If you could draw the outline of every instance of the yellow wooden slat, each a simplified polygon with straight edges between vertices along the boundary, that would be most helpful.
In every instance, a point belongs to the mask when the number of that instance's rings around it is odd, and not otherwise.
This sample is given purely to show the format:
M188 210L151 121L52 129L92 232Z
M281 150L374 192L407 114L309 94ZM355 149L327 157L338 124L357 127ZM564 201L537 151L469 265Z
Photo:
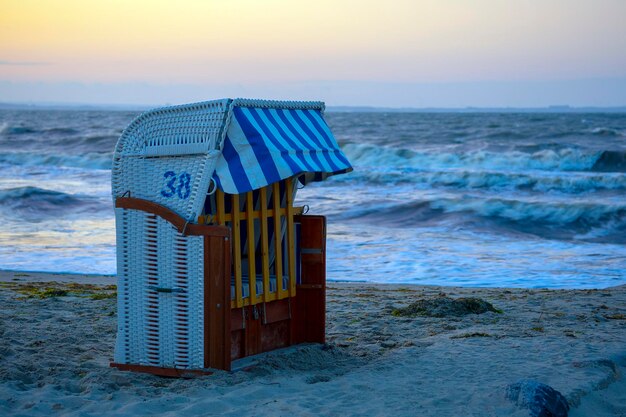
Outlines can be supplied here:
M224 198L225 198L224 194L221 190L217 190L216 193L217 216L216 222L220 225L225 225L226 221L225 214L225 205Z
M256 304L257 300L256 289L256 276L255 253L255 244L254 221L252 214L254 209L253 200L253 192L251 191L246 193L246 218L248 219L246 223L247 227L247 245L249 289L250 301L251 304Z
M287 220L287 232L288 252L289 274L289 296L294 298L296 290L296 273L295 250L295 232L293 214L293 199L292 178L286 179L286 198Z
M216 212L213 218L215 223L222 226L226 225L225 206L225 195L223 191L217 189L215 193L216 208ZM231 308L236 308L236 293L235 298L231 299ZM234 255L234 245L232 245L232 250ZM228 285L230 289L230 281Z
M274 183L272 186L272 191L273 207L275 212L274 221L275 251L275 270L277 285L277 297L280 299L285 298L286 294L282 287L282 279L283 275L282 264L282 255L281 232L281 217L283 214L281 208L279 183Z
M260 188L260 206L261 216L260 220L261 224L261 246L263 286L263 302L267 302L275 299L275 293L270 293L270 286L269 255L268 219L267 196L267 187Z
M239 195L233 193L232 198L232 215L233 219L232 222L233 244L233 261L235 280L235 303L237 308L243 307L242 281L241 258L241 242L239 210Z

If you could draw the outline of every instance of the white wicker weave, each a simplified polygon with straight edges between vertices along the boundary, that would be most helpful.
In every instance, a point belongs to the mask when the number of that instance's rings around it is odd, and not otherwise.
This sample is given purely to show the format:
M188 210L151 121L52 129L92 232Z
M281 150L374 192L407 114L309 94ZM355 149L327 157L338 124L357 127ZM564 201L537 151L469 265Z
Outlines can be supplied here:
M220 154L218 148L223 139L225 122L231 102L229 99L153 110L143 114L133 121L120 137L114 154L112 176L113 199L126 195L155 202L169 208L192 222L200 213L216 162Z
M117 228L122 230L117 237L118 253L118 330L115 357L115 362L163 367L189 369L203 368L204 360L203 346L204 324L204 267L202 262L204 250L203 238L199 236L183 236L168 222L154 215L135 210L117 208L116 213ZM158 292L157 288L173 289L175 292Z

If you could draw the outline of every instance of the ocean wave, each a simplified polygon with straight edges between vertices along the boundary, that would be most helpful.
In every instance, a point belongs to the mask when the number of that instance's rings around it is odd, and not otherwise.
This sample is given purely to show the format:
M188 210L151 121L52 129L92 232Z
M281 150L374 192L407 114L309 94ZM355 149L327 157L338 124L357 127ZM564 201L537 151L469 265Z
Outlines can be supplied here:
M390 226L401 227L424 226L438 221L446 214L442 208L434 208L431 201L408 201L403 203L385 202L377 202L374 204L363 204L359 206L354 206L347 210L343 210L339 216L343 219L350 220L362 220L374 223L380 226Z
M107 153L113 150L120 133L112 129L93 129L76 126L57 126L49 127L45 126L12 124L5 122L0 125L0 147L6 149L15 149L16 143L19 144L19 149L24 150L34 149L40 152L45 151L52 153L64 152L69 149L74 153Z
M109 208L94 196L74 195L58 191L29 186L0 190L0 209L8 216L31 222L36 222L43 219L53 217L62 217L81 212L98 212Z
M80 133L80 131L74 128L64 127L56 127L52 128L47 128L40 131L41 133L49 135L75 135Z
M87 154L91 155L104 154L111 154L119 137L108 134L99 134L95 133L77 136L59 135L47 135L49 136L37 135L34 137L23 138L17 139L10 136L0 136L0 149L12 152L18 149L21 151L16 153L23 153L30 152L37 155L47 154L48 155Z
M119 135L102 134L100 135L90 135L83 137L80 141L84 144L89 146L100 145L106 145L108 149L113 149L115 146Z
M35 129L30 127L20 126L13 126L6 124L5 123L0 131L1 134L6 135L18 135L35 133L38 131Z
M590 201L574 202L566 202L496 198L479 198L467 197L450 197L402 202L379 202L375 205L363 206L346 211L340 216L346 219L372 222L380 226L403 227L414 227L427 226L445 221L448 225L454 224L473 227L483 225L493 231L499 228L534 234L546 238L571 238L595 230L597 235L612 236L614 243L626 241L626 236L621 232L626 232L626 204L595 203Z
M626 132L621 131L616 129L605 127L598 127L591 130L592 135L613 137L626 136Z
M92 169L111 169L112 163L112 152L102 153L91 152L80 155L74 155L68 154L64 155L26 152L20 152L10 153L4 152L0 154L0 163L12 165L37 166L57 166Z
M603 151L594 164L591 169L592 171L603 172L626 172L626 151Z
M545 192L557 192L567 194L576 194L606 190L626 190L626 174L618 173L562 172L538 173L526 172L486 171L457 169L425 171L409 169L373 169L369 170L356 170L348 176L338 177L335 181L342 182L363 182L374 185L413 185L417 187L430 188L474 189L515 190Z
M531 137L527 134L525 134L517 130L499 130L494 132L487 134L483 137L486 139L504 139L508 140L525 139Z
M0 127L0 134L9 135L37 134L46 135L56 135L54 136L63 135L65 136L70 135L76 135L81 133L79 129L68 127L57 127L43 128L43 129L30 126L17 125L17 126L10 125L9 123L5 122Z
M579 202L531 201L497 198L480 199L476 198L455 198L451 199L442 199L431 202L431 206L436 209L441 209L445 212L472 212L482 217L501 218L517 222L538 222L555 225L572 225L577 223L591 225L617 220L626 220L626 205L596 203L588 201Z
M534 152L522 152L517 150L505 152L493 152L482 150L474 150L462 152L423 152L405 148L396 148L363 144L348 144L344 146L344 151L355 166L364 168L371 166L423 169L467 168L489 170L514 170L519 171L532 170L555 171L606 171L624 172L626 164L626 153L618 151L598 151L582 150L577 148L545 149Z

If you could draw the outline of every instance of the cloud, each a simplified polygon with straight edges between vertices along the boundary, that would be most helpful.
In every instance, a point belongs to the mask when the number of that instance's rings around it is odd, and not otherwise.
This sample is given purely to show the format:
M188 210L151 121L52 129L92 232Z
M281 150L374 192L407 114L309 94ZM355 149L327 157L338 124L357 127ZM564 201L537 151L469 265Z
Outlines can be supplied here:
M19 61L1 60L0 58L0 65L11 66L35 66L50 65L50 63L48 62L26 61Z

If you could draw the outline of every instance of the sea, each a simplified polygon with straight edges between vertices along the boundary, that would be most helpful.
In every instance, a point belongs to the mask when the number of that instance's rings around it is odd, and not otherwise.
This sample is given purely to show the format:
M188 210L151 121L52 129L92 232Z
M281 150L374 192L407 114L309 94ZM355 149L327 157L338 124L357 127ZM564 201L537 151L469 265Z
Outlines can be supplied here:
M493 287L559 288L603 288L626 283L626 113L444 112L327 112L325 117L355 171L300 189L296 204L308 206L309 212L328 216L328 280L339 281ZM140 112L111 110L0 109L0 269L109 275L116 273L114 217L110 186L112 152L119 135Z

